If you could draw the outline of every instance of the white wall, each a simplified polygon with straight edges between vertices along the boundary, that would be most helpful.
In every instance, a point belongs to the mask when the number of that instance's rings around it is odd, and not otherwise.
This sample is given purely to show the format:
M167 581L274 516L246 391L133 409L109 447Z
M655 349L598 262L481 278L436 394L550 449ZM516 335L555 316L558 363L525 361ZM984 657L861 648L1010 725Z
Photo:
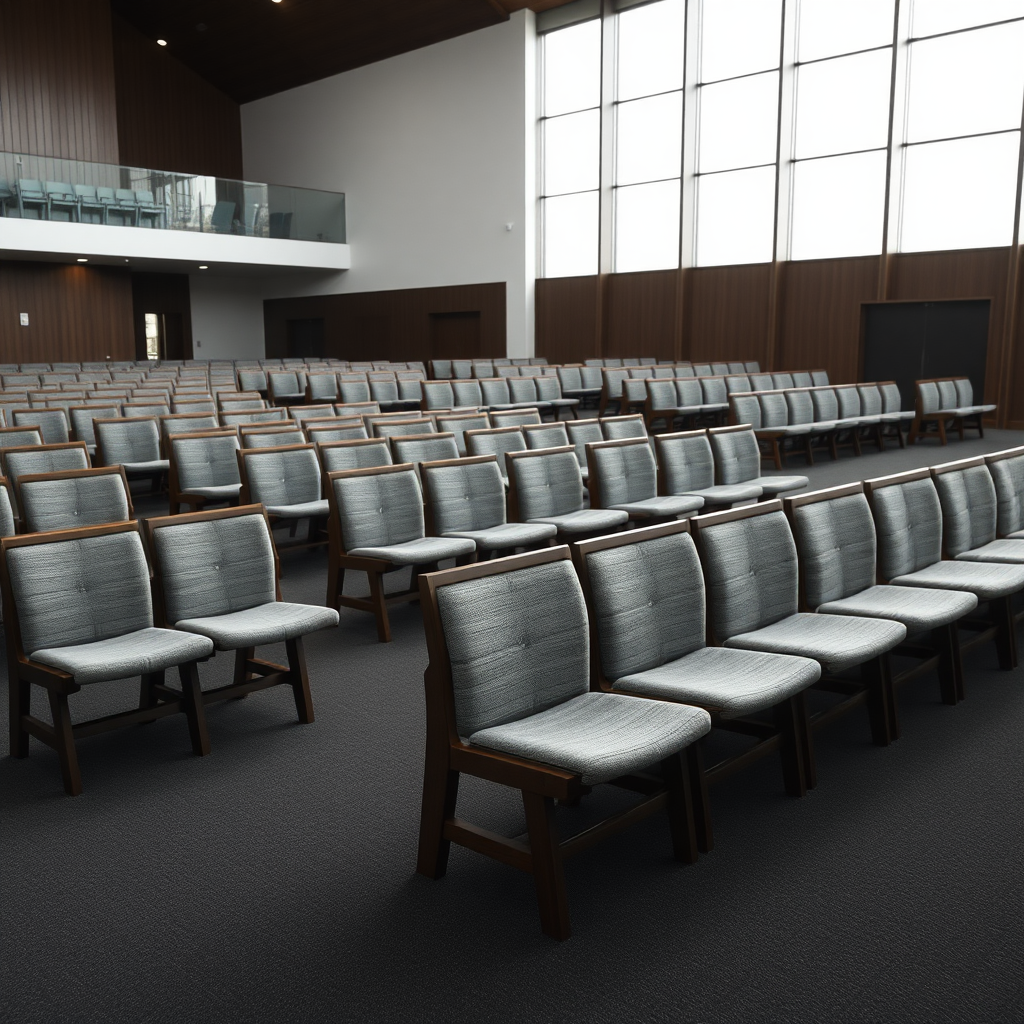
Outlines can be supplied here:
M196 273L189 275L194 358L202 359L246 359L261 358L265 355L264 337L263 292L266 282L257 278Z
M533 12L521 11L504 23L242 106L244 168L247 179L346 192L352 269L311 282L275 281L263 293L272 296L356 292L502 281L506 282L508 354L533 354L533 288L535 261L535 42Z

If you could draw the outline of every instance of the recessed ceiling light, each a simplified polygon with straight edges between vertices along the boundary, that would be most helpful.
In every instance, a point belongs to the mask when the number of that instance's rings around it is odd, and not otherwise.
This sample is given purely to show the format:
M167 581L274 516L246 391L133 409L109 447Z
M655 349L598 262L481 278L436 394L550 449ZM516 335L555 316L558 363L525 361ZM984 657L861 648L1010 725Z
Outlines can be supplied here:
M78 258L77 261L79 263L84 263L88 262L88 258Z
M283 1L281 0L272 0L272 2L276 3L280 3Z
M206 265L200 265L199 268L200 270L204 270L208 269L208 266Z
M167 41L163 39L158 39L157 42L158 45L163 47L167 46Z

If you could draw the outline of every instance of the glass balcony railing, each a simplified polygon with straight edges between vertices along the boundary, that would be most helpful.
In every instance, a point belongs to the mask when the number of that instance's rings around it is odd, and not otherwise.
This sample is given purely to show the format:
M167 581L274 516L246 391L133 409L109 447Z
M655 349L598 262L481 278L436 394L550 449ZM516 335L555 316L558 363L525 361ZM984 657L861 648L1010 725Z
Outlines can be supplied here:
M151 228L337 243L346 242L345 194L332 192L117 165L84 162L22 154L0 153L0 215L6 217Z

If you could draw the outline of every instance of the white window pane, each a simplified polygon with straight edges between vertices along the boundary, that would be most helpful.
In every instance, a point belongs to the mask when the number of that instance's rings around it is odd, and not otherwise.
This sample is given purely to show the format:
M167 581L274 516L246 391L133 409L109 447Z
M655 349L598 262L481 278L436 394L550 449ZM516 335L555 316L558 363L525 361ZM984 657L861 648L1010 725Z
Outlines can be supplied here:
M911 48L908 141L921 141L1019 127L1024 86L1024 22L952 35L913 44Z
M713 81L738 75L779 67L781 28L781 0L701 0L701 32L699 81Z
M800 0L799 23L798 60L807 61L891 43L893 34L894 0L805 0Z
M778 71L766 74L700 87L699 171L703 172L773 162L776 157L776 147L778 100Z
M1003 246L1011 243L1019 138L1020 132L908 147L906 153L900 251L916 251Z
M599 183L599 111L592 110L553 118L543 122L544 170L543 194L547 195L596 189Z
M680 183L678 179L615 189L615 271L624 272L672 268L678 266Z
M544 246L544 277L572 276L596 274L598 270L598 192L589 192L547 199L543 201Z
M876 254L881 252L884 206L886 152L868 153L799 162L794 167L791 258L797 260Z
M683 61L685 18L685 0L661 0L661 1L625 11L618 16L617 71L617 99L627 99L681 88L683 84Z
M799 68L797 90L796 158L800 158L887 146L889 98L891 76L891 48L806 65Z
M774 230L775 166L699 177L697 199L697 266L766 262L771 262Z
M917 36L927 35L1011 18L1024 16L1024 0L914 0L912 35Z
M682 119L682 93L677 92L621 104L617 106L616 165L616 184L626 184L678 176L680 172Z
M597 106L600 102L601 31L599 19L546 34L543 38L544 111L546 116Z

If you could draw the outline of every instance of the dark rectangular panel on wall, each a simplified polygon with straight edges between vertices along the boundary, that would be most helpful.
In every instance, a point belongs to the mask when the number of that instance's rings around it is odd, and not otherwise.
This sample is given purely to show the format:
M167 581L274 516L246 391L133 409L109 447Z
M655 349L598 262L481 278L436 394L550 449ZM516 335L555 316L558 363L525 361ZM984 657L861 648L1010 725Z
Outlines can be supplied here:
M118 163L118 137L110 11L107 0L0 0L0 151L41 155L71 160Z
M1015 326L1014 338L1012 339L1013 359L1011 366L1010 379L1013 383L1009 389L1010 405L1006 411L1007 426L1013 429L1024 429L1024 247L1021 247L1017 263Z
M877 298L879 256L791 262L780 265L781 289L779 308L779 331L775 362L778 369L825 369L834 383L852 383L858 381L861 320L861 303Z
M913 408L915 399L915 380L964 375L970 378L976 394L982 394L985 387L985 368L988 343L990 300L953 300L934 302L899 302L871 303L864 306L863 376L866 381L894 380L900 388L903 408Z
M134 354L131 358L146 359L145 313L164 314L171 318L173 345L181 349L180 355L169 349L165 358L193 358L189 277L185 274L171 274L136 272L131 275L132 302L133 306Z
M576 363L599 355L598 329L599 279L596 275L583 277L543 278L536 280L535 301L535 349L538 356L543 356L551 363Z
M685 271L686 293L682 357L695 361L759 361L763 368L767 363L767 350L769 295L771 268L769 264L696 268Z
M1003 326L1006 310L1008 248L998 248L894 255L890 262L890 278L887 298L891 300L929 301L934 300L991 298L987 357L985 402L998 403L998 382L1001 371Z
M117 130L122 164L238 179L243 178L240 108L235 102L117 15L113 16L113 64L116 75Z
M28 262L1 262L0 267L0 362L40 362L122 360L135 358L132 324L132 281L129 272L114 268ZM29 317L29 327L20 327L19 314L25 312Z
M681 278L679 269L649 272L608 275L605 280L604 344L603 354L612 357L648 357L663 360L675 359L675 343L679 293Z
M341 294L264 300L266 353L271 359L288 355L288 321L323 318L324 324L324 353L328 358L359 359L425 360L448 354L432 352L432 339L452 338L452 344L464 343L470 329L478 332L480 357L504 357L506 348L506 313L505 282L498 283Z

